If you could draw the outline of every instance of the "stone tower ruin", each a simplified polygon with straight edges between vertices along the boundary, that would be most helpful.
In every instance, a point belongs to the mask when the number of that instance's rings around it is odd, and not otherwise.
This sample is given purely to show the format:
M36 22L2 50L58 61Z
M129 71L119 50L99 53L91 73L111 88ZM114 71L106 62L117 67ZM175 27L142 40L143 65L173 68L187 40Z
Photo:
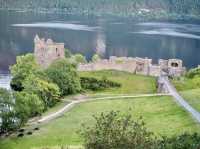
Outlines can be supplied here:
M64 47L64 43L56 43L51 40L52 39L47 39L47 41L44 40L46 39L40 39L38 35L36 35L34 39L34 53L37 63L44 68L46 68L54 61L58 59L64 58L65 56Z

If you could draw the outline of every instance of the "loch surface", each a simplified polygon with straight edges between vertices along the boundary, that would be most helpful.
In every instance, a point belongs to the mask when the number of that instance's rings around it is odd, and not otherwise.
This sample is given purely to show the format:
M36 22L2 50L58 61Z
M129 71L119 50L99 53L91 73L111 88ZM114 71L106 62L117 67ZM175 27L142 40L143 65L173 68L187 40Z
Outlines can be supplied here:
M200 62L200 22L196 21L158 21L140 22L129 19L110 17L105 17L83 16L51 13L47 14L43 13L37 13L9 11L0 11L0 72L4 73L8 71L9 65L15 63L16 55L18 55L33 51L34 44L33 43L34 36L37 34L41 37L47 38L51 38L57 42L64 42L66 48L70 49L74 53L83 53L89 60L94 53L100 53L106 58L113 55L118 56L146 57L151 58L156 62L161 58L165 59L174 58L178 58L183 60L185 65L189 68L197 66Z

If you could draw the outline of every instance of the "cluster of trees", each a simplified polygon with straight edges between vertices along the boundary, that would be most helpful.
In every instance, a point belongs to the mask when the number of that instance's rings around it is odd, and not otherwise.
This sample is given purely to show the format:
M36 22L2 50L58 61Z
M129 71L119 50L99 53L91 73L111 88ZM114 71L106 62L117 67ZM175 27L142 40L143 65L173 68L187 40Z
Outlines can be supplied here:
M85 1L79 0L42 0L44 1L36 0L14 0L16 1L8 0L0 0L0 6L3 8L11 8L16 9L14 8L25 9L48 9L48 11L51 7L53 9L64 10L68 12L77 13L101 14L107 13L110 14L132 15L136 13L139 9L143 8L147 8L147 9L164 11L169 13L190 14L200 15L200 1L198 0L188 1L190 0L83 0Z
M95 125L89 126L83 125L82 131L81 129L80 134L84 139L84 148L87 149L200 149L200 134L184 134L179 136L175 136L170 138L165 137L157 136L151 132L148 131L142 118L137 120L133 119L132 115L128 114L124 115L119 112L112 111L108 113L103 113L99 116L94 116L95 121Z
M39 66L36 62L33 54L27 54L22 56L18 56L17 59L16 64L10 67L12 78L11 84L12 92L8 91L4 89L0 89L0 134L2 134L15 130L19 128L26 123L29 118L34 117L40 115L49 108L54 106L58 102L60 101L61 97L69 95L78 93L84 90L95 90L114 87L120 87L120 84L110 81L106 79L102 80L98 80L93 78L84 78L80 79L75 66L79 63L87 63L85 57L80 54L72 55L68 52L67 58L57 60L51 64L48 68L44 69ZM94 55L94 61L100 58L96 55Z
M36 62L33 54L29 54L17 57L17 63L11 67L11 73L13 78L11 82L11 86L13 90L12 92L7 91L3 89L0 90L0 116L1 120L0 125L0 133L5 133L16 129L20 127L27 122L29 118L39 115L46 110L51 107L55 105L59 101L61 97L79 92L81 88L79 77L76 71L75 65L66 59L61 59L56 61L46 69L42 69Z

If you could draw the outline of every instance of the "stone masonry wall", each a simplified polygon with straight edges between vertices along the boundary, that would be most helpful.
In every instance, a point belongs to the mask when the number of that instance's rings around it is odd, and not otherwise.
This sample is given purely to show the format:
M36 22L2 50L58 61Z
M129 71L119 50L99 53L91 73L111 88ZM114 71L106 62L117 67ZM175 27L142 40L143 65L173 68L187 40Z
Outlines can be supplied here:
M78 67L78 71L89 71L108 70L117 70L124 71L137 74L152 76L159 77L157 76L161 76L162 72L165 72L167 75L172 76L174 77L183 75L185 71L185 67L182 66L182 61L177 59L163 60L159 60L159 63L156 65L152 64L152 60L147 58L141 58L135 57L137 58L123 57L115 57L113 56L109 58L111 59L105 60L107 59L100 60L96 62L92 63L84 64L80 64ZM169 65L172 64L174 65Z
M46 42L44 39L40 39L36 34L36 36L34 40L35 45L34 49L34 53L37 63L41 65L41 66L45 68L49 66L52 62L58 59L63 58L65 57L64 48L64 43L55 43L50 39L49 38Z

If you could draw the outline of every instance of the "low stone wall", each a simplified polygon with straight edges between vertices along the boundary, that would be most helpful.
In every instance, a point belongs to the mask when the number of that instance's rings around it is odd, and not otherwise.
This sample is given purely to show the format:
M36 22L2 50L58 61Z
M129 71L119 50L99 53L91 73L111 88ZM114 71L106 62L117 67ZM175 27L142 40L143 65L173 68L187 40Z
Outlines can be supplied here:
M118 63L114 63L107 61L103 61L99 62L93 63L84 64L80 64L78 67L78 71L91 71L106 70L115 70L124 71L132 73L135 73L136 69L136 63L134 62Z
M137 58L123 57L115 57L113 56L109 58L111 59L104 59L93 63L81 64L78 67L78 71L90 71L109 70L116 70L129 72L131 73L145 75L158 77L161 76L162 72L164 72L168 75L173 77L180 76L185 73L185 69L186 68L182 67L182 61L178 59L163 60L159 60L159 63L156 65L152 64L152 60L147 58L141 58L135 57Z

